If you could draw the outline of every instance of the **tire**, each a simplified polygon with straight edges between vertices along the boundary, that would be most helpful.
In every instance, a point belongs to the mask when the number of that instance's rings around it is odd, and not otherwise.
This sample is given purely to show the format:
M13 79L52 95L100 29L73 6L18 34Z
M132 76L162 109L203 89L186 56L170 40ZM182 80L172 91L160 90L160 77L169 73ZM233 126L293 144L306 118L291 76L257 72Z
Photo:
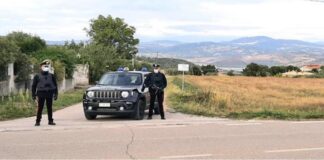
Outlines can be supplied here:
M158 103L155 103L154 106L154 113L155 115L159 115L160 113L159 107Z
M97 115L92 115L85 113L85 116L87 120L92 120L96 119Z
M144 119L145 109L145 104L143 100L138 100L140 101L136 104L135 108L136 107L132 117L134 118L132 119L138 120L142 120Z

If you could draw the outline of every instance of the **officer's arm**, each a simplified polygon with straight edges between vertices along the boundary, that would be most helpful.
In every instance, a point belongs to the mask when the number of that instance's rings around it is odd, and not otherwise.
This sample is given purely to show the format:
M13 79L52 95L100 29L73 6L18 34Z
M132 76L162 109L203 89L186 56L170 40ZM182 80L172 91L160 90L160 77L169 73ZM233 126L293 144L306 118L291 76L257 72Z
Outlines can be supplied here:
M150 80L151 82L151 74L149 74L145 80L144 83L144 87L150 87L150 82L151 84Z
M149 74L144 81L141 91L144 92L144 90L147 86L148 87L149 78Z
M163 89L167 87L167 80L164 74L163 74L162 78L163 76Z
M58 96L58 89L56 77L53 73L52 79L54 84L56 88L54 92L55 95Z
M36 89L39 79L38 75L35 75L33 79L32 88L32 97L35 98L36 96Z

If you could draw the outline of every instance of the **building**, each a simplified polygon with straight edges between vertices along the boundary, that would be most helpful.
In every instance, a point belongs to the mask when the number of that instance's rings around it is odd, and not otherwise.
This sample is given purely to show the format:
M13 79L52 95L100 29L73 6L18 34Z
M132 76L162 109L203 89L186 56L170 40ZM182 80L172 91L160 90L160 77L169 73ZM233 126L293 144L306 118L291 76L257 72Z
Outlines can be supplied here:
M285 77L290 77L303 76L307 76L314 75L314 73L306 72L302 72L292 71L288 71L290 72L283 73L282 76Z
M318 70L320 70L321 66L322 65L314 64L309 64L311 65L306 65L300 68L302 72L310 72L315 69Z

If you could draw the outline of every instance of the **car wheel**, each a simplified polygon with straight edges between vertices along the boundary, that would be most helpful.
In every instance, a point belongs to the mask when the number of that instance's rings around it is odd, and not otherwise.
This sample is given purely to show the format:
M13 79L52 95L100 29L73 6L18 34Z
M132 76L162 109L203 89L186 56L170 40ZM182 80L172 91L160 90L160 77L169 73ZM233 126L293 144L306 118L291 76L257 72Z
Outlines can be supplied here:
M135 110L135 112L133 114L133 118L136 120L140 120L144 119L145 109L145 104L143 100L140 100L137 104Z
M86 113L85 112L85 116L87 120L92 120L96 119L97 115L90 115Z

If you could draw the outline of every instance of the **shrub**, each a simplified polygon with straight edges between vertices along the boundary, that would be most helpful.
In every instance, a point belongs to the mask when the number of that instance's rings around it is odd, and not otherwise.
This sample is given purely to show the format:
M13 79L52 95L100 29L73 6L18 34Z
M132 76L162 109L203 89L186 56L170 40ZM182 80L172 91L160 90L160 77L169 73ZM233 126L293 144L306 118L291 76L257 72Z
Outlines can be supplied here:
M206 75L208 73L216 73L217 75L218 71L215 66L216 65L207 65L205 66L201 66L201 69L204 75Z
M71 50L67 50L62 47L52 46L36 52L32 55L37 59L37 64L38 64L45 59L49 59L53 61L53 62L60 61L63 66L65 69L64 74L65 72L65 78L72 78L73 76L74 71L76 62L76 55L75 51Z
M234 71L233 70L229 70L231 71L227 72L227 75L230 76L234 76Z

